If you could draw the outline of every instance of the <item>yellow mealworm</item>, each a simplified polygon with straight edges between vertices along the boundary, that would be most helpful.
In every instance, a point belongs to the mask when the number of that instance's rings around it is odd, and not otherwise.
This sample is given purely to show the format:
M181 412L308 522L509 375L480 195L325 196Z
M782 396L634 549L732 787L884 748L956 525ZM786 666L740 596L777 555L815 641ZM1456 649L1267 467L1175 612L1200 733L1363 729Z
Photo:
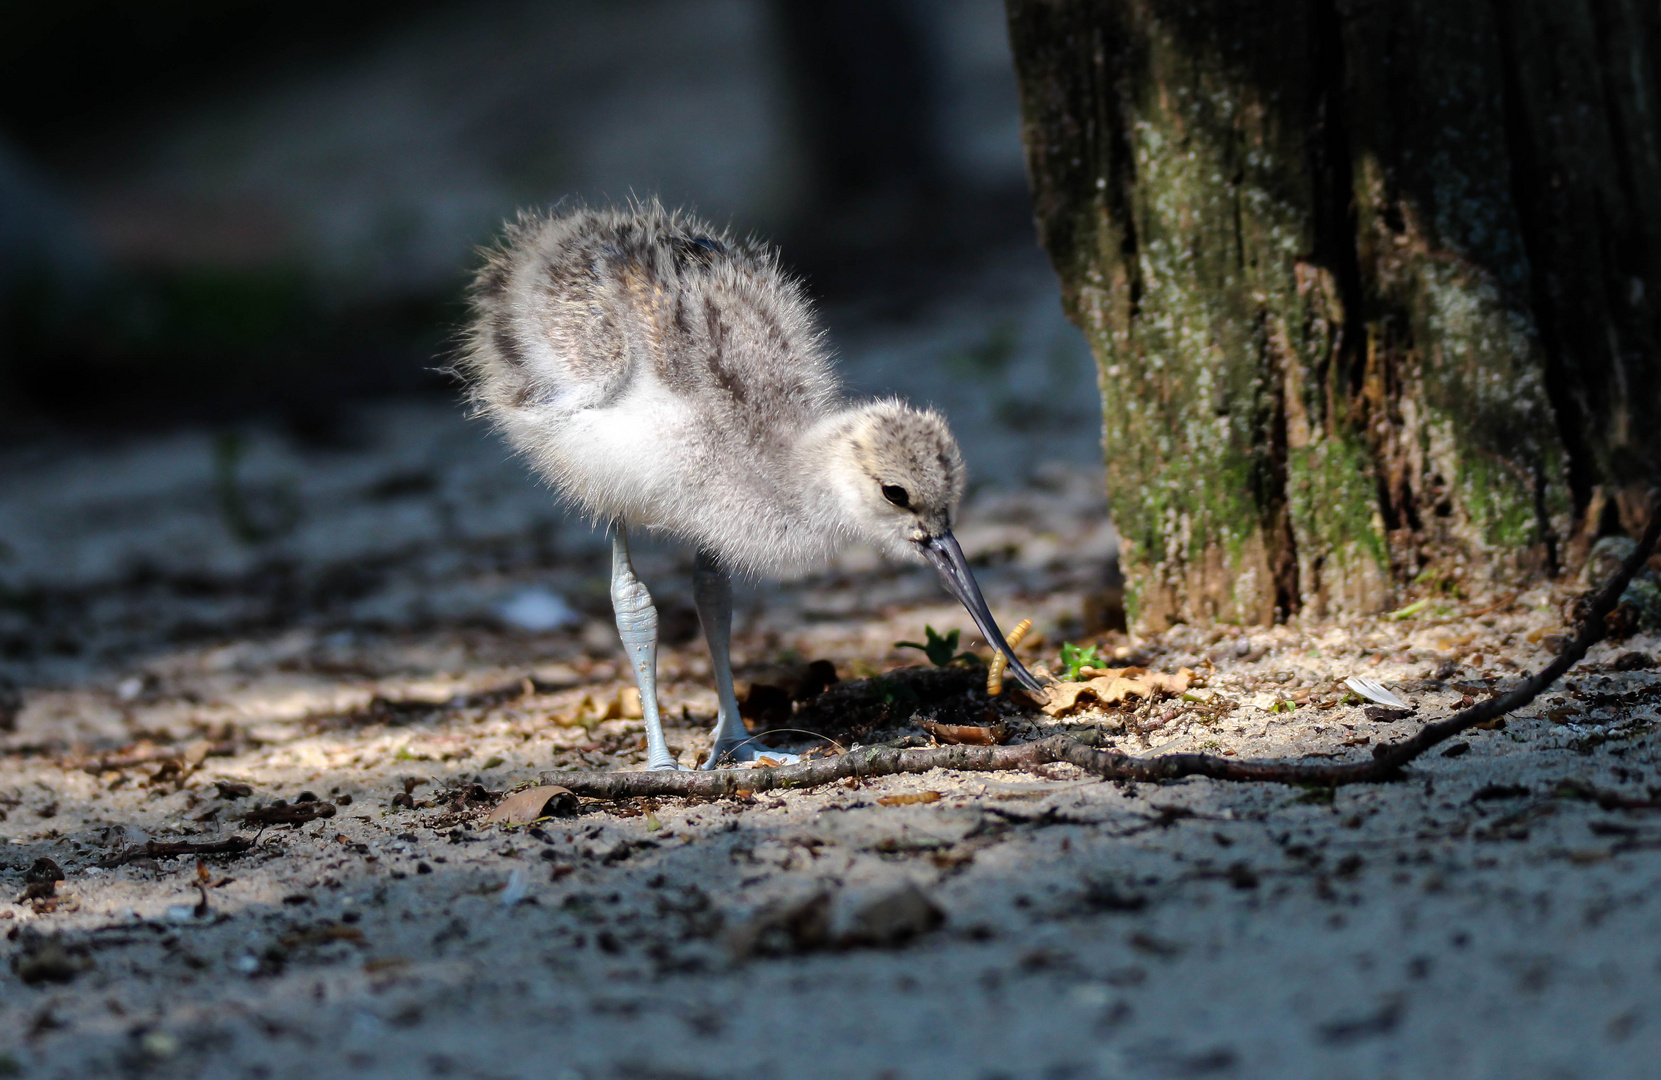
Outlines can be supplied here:
M999 696L1003 687L1003 677L1007 664L1007 659L1001 651L995 651L988 668L987 691L990 696ZM1032 626L1031 619L1022 619L1006 636L1006 643L1011 651L1015 648Z

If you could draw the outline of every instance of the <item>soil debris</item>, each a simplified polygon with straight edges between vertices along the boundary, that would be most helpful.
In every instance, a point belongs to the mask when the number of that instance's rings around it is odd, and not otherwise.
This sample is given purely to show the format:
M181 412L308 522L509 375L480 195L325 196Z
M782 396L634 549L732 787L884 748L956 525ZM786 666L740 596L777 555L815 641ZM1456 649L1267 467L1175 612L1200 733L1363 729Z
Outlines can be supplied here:
M260 825L289 824L303 824L314 820L333 817L338 810L334 804L316 800L314 796L312 800L298 801L292 804L282 800L278 800L264 807L252 809L243 814L241 820L246 823Z

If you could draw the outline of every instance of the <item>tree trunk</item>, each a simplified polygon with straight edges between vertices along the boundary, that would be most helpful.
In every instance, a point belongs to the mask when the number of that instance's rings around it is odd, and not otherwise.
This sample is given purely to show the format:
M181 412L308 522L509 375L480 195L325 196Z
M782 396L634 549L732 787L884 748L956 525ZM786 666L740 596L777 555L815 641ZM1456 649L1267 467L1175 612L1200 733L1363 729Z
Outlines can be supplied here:
M1490 4L1403 0L1007 0L1039 234L1061 279L1068 312L1089 338L1100 368L1108 488L1123 543L1129 612L1140 627L1377 611L1420 591L1468 589L1527 570L1559 571L1599 533L1640 529L1644 489L1661 474L1661 324L1661 10L1637 0L1495 0Z

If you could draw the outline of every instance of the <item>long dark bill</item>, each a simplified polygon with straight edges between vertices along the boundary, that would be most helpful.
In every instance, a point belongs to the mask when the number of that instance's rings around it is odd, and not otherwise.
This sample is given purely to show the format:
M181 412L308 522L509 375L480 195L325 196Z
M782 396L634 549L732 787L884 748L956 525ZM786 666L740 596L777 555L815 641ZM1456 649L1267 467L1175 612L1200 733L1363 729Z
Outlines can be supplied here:
M1043 693L1043 686L1016 658L998 627L955 537L948 531L937 537L933 537L919 544L921 551L937 570L947 590L963 604L988 642L1006 657L1009 671L1022 686L1036 693Z

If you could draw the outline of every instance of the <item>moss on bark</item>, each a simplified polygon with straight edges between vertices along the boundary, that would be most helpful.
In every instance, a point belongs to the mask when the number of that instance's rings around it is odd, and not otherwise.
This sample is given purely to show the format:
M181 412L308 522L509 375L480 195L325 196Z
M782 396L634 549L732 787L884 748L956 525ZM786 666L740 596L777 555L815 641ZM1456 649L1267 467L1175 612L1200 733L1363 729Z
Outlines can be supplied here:
M1569 414L1555 407L1564 372L1540 326L1540 270L1530 262L1536 207L1520 209L1517 173L1540 143L1527 134L1541 103L1519 98L1517 43L1547 9L1585 7L1581 0L1538 0L1524 11L1403 1L1364 5L1315 0L1238 5L1222 0L1009 0L1010 28L1021 83L1024 131L1040 236L1062 280L1068 312L1088 336L1100 367L1108 486L1123 543L1131 617L1148 628L1179 620L1262 622L1303 612L1320 615L1380 610L1417 581L1455 582L1557 565L1593 482L1628 486L1654 471L1654 451L1624 472L1606 467L1588 447L1607 432L1586 429L1598 392L1581 392ZM1655 387L1649 383L1635 410L1661 421Z

